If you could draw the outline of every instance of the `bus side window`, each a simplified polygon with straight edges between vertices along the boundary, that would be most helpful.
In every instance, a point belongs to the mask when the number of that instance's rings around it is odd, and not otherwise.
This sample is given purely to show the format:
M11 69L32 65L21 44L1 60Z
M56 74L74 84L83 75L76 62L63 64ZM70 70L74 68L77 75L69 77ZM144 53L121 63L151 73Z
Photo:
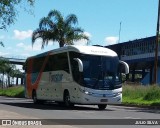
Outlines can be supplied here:
M49 63L48 64L50 72L51 71L55 71L62 70L67 72L68 74L69 72L69 67L67 53L59 53L61 54L57 54L50 56Z
M47 72L48 71L52 71L52 62L49 60L48 60L45 66L45 67L44 71Z

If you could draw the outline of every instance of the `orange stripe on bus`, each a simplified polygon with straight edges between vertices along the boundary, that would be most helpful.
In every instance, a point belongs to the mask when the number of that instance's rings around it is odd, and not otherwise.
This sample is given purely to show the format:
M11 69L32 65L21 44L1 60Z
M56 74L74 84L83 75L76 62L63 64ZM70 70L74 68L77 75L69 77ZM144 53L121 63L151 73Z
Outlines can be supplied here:
M31 80L32 75L33 65L34 58L30 59L27 66L28 66L27 70L26 79L26 85L28 86L26 86L28 94L28 97L31 98L32 98L32 92L34 88L36 90L38 88L41 77L44 69L48 60L50 54L49 52L45 59L39 73L37 78L35 82L33 84Z

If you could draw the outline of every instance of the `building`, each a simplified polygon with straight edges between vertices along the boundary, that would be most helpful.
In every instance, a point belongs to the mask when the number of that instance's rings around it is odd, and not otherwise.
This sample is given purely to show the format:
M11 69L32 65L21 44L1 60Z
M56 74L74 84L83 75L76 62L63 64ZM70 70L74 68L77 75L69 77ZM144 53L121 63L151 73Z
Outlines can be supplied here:
M104 46L113 50L118 54L120 59L128 63L130 68L130 73L127 77L127 79L133 82L139 82L146 85L147 84L151 84L153 81L154 62L155 53L156 36L155 36L144 38L141 39L138 39L131 41L120 43L108 46ZM158 78L157 82L160 83L160 48L159 46L158 59Z

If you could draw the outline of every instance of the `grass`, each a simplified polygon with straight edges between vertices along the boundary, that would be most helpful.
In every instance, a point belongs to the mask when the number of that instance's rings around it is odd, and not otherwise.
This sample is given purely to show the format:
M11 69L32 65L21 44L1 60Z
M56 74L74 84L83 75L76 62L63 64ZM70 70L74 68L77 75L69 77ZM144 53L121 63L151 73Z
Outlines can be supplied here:
M160 106L160 87L155 85L151 86L142 86L138 85L140 86L135 85L129 86L131 85L124 85L123 88L123 104L141 105L150 106Z
M24 87L22 86L17 86L8 88L2 89L0 89L0 96L4 96L13 97L17 97L21 98L24 97Z

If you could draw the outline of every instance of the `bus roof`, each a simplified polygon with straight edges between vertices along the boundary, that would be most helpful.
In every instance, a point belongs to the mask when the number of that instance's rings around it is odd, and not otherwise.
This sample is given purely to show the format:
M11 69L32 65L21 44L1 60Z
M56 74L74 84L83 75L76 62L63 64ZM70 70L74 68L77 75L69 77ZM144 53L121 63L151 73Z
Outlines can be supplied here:
M79 53L93 55L106 56L110 56L112 57L117 56L117 53L110 49L102 47L94 46L82 46L74 45L71 45L67 46L56 49L49 51L39 54L35 56L29 57L30 58L34 57L33 58L45 56L49 53L47 52L50 52L50 55L54 54L61 53L69 51L73 51Z

